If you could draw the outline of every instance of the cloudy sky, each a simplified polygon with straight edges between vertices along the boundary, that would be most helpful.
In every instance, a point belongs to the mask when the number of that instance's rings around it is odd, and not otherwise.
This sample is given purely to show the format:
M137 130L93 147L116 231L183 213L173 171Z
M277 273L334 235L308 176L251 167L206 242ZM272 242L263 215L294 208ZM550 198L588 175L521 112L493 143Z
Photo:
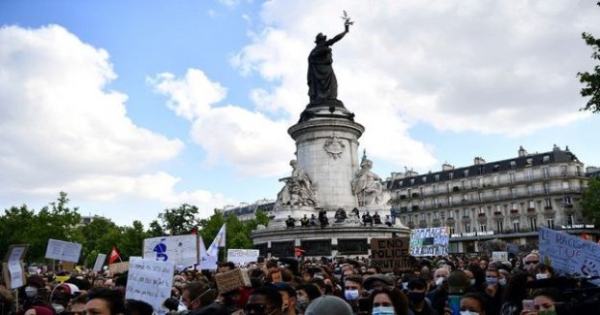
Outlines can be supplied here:
M514 157L520 144L531 152L551 150L553 144L569 147L586 165L600 165L600 146L594 142L600 132L600 117L577 111L586 101L580 97L576 72L592 69L591 49L580 39L583 30L600 36L600 10L592 0L512 0L270 1L244 0L196 1L34 1L7 0L0 3L0 209L25 203L37 208L56 198L59 191L66 191L84 214L103 214L124 225L136 218L148 223L164 208L186 202L198 205L205 217L216 207L274 197L281 186L277 179L289 173L288 161L293 158L294 146L286 132L307 103L306 59L318 31L332 36L344 29L340 17L343 8L356 22L348 35L334 46L334 68L338 77L339 97L367 129L360 142L374 163L375 171L383 177L407 167L422 172L439 170L443 162L466 167L477 154L490 161Z

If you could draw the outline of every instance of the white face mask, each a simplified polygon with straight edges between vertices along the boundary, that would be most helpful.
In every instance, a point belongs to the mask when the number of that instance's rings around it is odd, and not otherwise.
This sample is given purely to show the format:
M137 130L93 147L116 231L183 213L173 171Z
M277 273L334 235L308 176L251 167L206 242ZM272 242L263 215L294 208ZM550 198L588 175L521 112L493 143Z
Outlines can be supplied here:
M467 311L460 311L460 315L479 315L479 313L478 312L474 312L466 310Z
M353 301L358 299L359 298L359 294L358 290L345 290L344 295L346 300L349 301Z
M30 286L27 286L25 289L25 293L27 297L32 298L36 296L38 292L38 289L34 287Z
M60 304L52 303L52 306L56 313L59 314L65 311L65 310L64 306Z
M543 273L539 273L535 275L537 280L546 279L550 278L550 275L548 274Z
M470 278L469 283L471 286L475 285L476 281L475 279L471 279Z
M507 283L507 282L506 278L499 278L498 280L498 284L501 286L505 286Z
M377 306L379 307L374 307L371 314L374 315L395 315L395 312L393 307L391 306Z
M444 277L438 277L437 279L436 277L435 283L437 286L441 286L443 283L445 279Z

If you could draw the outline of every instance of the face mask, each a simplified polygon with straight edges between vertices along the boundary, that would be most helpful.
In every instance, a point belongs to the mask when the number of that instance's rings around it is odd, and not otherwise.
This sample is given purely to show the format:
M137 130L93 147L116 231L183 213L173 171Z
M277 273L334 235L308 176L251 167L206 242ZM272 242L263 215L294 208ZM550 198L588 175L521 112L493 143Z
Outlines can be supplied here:
M359 295L359 294L358 290L345 290L344 295L346 300L349 301L353 301L358 299Z
M394 315L395 313L394 308L391 306L381 306L377 307L374 307L372 311L372 315Z
M444 277L438 277L435 282L436 286L441 286L443 283L445 279Z
M471 286L475 285L476 281L475 279L469 279L469 283Z
M60 304L52 303L52 306L56 313L59 314L64 312L65 310L64 306Z
M38 292L37 288L29 286L28 285L25 289L25 293L27 297L32 298L36 296Z
M408 282L402 282L402 287L404 290L408 290Z
M508 283L507 282L506 278L502 278L498 279L498 283L500 286L504 286Z
M486 283L489 285L494 285L498 283L498 278L496 277L486 277Z
M460 315L479 315L479 313L470 311L466 310L468 311L460 311Z
M536 278L537 280L546 279L550 278L550 275L548 274L538 273L537 275L536 273Z
M423 292L410 292L409 291L408 296L411 302L415 304L423 301L425 297L425 293Z

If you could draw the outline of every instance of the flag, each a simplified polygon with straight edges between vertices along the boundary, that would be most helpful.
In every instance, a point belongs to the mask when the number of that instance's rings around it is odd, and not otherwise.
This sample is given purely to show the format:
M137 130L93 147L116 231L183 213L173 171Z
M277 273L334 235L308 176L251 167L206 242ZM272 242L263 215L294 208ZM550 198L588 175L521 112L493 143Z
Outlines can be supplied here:
M304 250L299 247L295 247L295 257L299 257L303 256L303 255L305 251L306 250Z
M217 234L215 238L207 250L207 255L210 256L218 256L218 251L219 247L224 247L225 245L225 231L226 225L224 224L221 228Z
M207 251L205 245L201 236L199 236L198 239L199 244L198 245L199 249L199 253L200 261L201 262L206 259L207 255Z
M108 265L109 263L109 265L113 263L117 262L117 260L122 261L119 250L115 247L117 246L113 246L111 251L109 255Z

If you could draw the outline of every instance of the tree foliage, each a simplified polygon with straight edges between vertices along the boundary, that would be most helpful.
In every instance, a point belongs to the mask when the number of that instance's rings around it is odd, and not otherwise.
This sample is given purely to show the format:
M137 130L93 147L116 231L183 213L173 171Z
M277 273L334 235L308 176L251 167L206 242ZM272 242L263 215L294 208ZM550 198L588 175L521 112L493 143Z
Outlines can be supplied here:
M585 217L596 225L600 225L600 178L592 178L588 183L587 188L583 191L582 195L581 204L583 209L583 213Z
M584 97L589 97L588 103L581 109L596 113L600 113L600 38L596 38L587 33L583 33L582 36L587 45L591 46L593 50L592 58L599 62L599 64L595 65L592 72L580 72L576 75L579 77L579 81L586 86L581 89L580 94ZM600 7L600 1L596 4Z
M157 222L160 226L163 232L172 235L190 234L195 227L196 229L197 223L196 217L198 213L198 208L195 206L187 204L183 204L177 208L165 209L164 212L159 214L160 223Z

